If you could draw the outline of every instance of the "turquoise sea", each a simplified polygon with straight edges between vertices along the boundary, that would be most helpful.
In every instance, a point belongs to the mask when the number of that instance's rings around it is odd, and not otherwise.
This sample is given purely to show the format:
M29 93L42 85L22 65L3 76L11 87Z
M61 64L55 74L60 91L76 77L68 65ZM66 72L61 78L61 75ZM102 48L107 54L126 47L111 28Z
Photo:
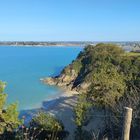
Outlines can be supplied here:
M77 57L78 53L82 50L82 47L28 47L16 47L0 46L0 80L4 81L8 84L7 85L5 92L9 95L8 96L7 104L15 102L19 102L19 110L32 109L39 107L41 107L42 102L52 97L58 96L62 91L56 87L48 86L40 82L40 78L57 75L59 74L61 70L73 60Z

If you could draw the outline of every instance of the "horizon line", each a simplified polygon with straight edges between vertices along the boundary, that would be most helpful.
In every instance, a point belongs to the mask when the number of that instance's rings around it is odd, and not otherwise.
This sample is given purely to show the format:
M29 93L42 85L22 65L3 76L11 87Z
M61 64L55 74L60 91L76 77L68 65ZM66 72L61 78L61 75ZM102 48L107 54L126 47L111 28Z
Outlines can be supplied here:
M78 41L74 40L76 41L68 40L70 41L66 40L68 41L61 40L57 41L59 40L49 41L51 40L41 41L42 40L39 41L35 40L37 41L33 40L29 40L31 41L25 40L17 40L9 41L11 40L4 41L0 40L0 42L140 42L140 40L136 40L130 41L126 40L128 41L91 41L83 40L85 41L81 40L83 41L76 40Z

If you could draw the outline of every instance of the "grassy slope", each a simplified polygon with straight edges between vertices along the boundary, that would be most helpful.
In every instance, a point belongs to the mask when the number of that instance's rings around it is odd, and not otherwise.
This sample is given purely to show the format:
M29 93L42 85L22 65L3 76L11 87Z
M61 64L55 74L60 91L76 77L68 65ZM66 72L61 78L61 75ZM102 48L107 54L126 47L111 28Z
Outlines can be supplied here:
M128 56L140 56L140 53L130 52L126 53L124 53Z

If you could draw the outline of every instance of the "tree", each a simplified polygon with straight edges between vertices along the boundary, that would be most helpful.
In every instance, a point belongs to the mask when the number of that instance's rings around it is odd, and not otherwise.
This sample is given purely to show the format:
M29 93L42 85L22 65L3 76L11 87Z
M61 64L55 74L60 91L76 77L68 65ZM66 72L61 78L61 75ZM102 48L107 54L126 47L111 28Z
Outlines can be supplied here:
M32 120L31 124L34 126L39 127L37 128L41 128L45 130L54 131L60 131L64 129L64 128L61 122L59 121L54 117L49 114L48 114L44 112L39 112Z
M81 127L85 124L88 119L88 114L90 110L91 104L91 103L87 101L87 97L86 96L88 95L84 94L83 94L79 95L79 96L77 104L74 109L75 117L75 125L76 123L77 127Z
M117 67L116 67L110 63L103 62L97 69L95 73L93 73L91 88L88 94L88 96L94 100L94 104L97 105L99 105L105 107L109 107L116 102L117 102L120 97L122 97L125 91L126 86L125 82L125 78L123 74L119 73Z
M17 105L16 103L10 104L10 105L6 107L5 105L7 97L7 94L4 93L4 90L6 86L6 83L5 83L1 81L0 82L0 134L2 134L6 131L12 131L16 128L21 124L21 122L18 118L19 112L17 110Z
M79 95L77 104L74 108L75 118L75 123L77 127L76 131L75 132L75 139L78 140L84 140L86 136L87 140L89 136L88 135L87 131L83 130L82 127L83 126L87 124L87 123L90 119L89 113L90 111L91 103L89 102L87 102L87 96L86 94L83 94Z
M61 140L65 139L68 135L68 132L64 130L64 127L62 123L53 116L51 116L51 115L41 111L42 112L39 112L34 118L33 116L31 123L30 121L30 125L28 129L24 128L20 130L19 131L18 138L21 139L21 138L28 139L32 138L32 140L47 140L45 139L54 140Z

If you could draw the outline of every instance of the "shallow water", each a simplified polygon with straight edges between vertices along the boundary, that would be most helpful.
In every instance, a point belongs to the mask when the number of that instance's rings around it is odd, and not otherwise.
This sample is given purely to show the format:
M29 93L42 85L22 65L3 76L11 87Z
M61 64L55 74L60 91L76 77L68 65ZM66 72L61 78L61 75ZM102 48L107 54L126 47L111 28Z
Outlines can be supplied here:
M8 95L8 98L7 103L18 102L19 104L19 108L20 110L31 109L35 108L40 107L43 101L48 99L48 98L56 96L62 92L61 90L56 87L48 86L41 83L39 79L43 77L51 76L59 74L61 70L73 60L75 59L78 54L82 49L82 47L9 47L3 46L5 47L0 47L0 80L7 82L7 86L5 91Z

